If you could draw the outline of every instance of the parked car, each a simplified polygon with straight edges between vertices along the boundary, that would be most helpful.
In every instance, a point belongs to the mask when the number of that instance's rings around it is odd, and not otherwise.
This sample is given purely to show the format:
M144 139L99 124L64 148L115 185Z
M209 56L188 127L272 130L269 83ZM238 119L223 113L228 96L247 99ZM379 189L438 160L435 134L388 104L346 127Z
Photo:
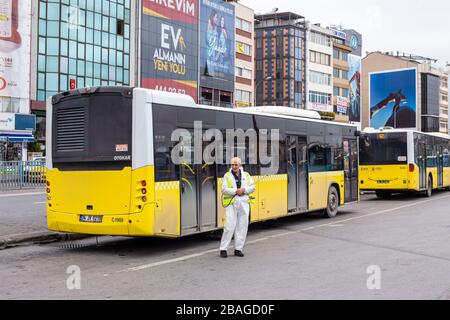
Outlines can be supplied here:
M46 174L45 170L45 157L38 157L33 160L34 161L27 162L27 163L24 168L24 177L26 182L35 183L40 183L45 182L45 178Z

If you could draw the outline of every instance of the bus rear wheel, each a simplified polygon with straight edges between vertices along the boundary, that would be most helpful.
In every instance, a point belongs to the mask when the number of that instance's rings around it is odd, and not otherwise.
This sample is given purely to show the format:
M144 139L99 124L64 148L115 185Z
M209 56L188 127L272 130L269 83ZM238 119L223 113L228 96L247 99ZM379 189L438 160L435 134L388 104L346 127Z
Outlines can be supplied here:
M324 211L324 217L329 219L334 218L335 218L338 212L339 204L339 197L337 189L333 186L329 188L328 197L328 203L327 207Z

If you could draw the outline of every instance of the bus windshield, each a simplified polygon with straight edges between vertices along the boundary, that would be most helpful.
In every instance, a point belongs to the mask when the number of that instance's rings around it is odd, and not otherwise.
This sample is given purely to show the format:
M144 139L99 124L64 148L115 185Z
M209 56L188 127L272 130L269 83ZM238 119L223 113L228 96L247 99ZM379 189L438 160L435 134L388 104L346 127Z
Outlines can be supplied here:
M376 134L367 134L363 135L360 144L360 165L386 165L407 164L407 133L378 133Z

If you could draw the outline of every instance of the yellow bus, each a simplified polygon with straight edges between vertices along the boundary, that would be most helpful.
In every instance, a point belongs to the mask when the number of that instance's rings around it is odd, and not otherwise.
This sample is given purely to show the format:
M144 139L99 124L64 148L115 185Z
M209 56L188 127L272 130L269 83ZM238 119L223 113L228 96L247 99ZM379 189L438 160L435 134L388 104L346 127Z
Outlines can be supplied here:
M218 230L224 227L225 217L221 192L222 178L229 169L230 159L225 158L229 151L243 152L244 169L252 175L256 185L255 200L251 207L251 222L270 220L313 211L322 211L325 217L335 218L339 206L359 200L358 179L358 132L355 126L322 121L316 112L280 107L233 109L198 105L188 96L139 88L117 87L100 87L80 89L55 95L47 101L47 212L48 228L53 231L100 235L146 236L175 238L193 234ZM223 153L226 162L203 160L212 137L206 139L209 129L225 135L230 148L224 147ZM257 132L257 144L245 138L243 147L233 136L228 137L228 131ZM276 163L262 162L264 141L270 155L278 147L278 158L274 157ZM185 140L173 134L179 130L184 134L192 133L196 138L199 121L202 125L199 139ZM181 162L172 161L176 147L183 156L193 157ZM256 161L252 162L250 156L251 150L259 152ZM200 162L188 160L198 156L197 148L200 152ZM277 132L278 140L273 139L272 132ZM218 159L222 151L216 151L214 156ZM184 144L180 147L177 143L182 140Z
M384 128L378 130L366 129L362 134L360 141L360 185L361 191L375 191L378 197L385 198L394 193L411 192L422 192L430 198L434 189L450 188L450 165L449 161L450 139L448 135L436 133L425 133L412 130Z

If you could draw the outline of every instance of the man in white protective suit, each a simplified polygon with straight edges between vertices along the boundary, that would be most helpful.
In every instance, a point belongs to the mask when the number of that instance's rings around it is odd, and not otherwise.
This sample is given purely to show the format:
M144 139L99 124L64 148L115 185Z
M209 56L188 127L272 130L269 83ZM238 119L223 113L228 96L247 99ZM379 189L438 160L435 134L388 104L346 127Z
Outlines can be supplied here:
M234 234L235 250L235 255L239 257L244 257L243 250L247 235L249 221L250 205L254 198L252 194L255 192L255 186L252 177L242 169L242 163L240 158L233 158L231 161L231 170L225 174L222 185L223 201L223 205L226 209L226 222L220 246L220 255L223 259L228 257L227 251Z

